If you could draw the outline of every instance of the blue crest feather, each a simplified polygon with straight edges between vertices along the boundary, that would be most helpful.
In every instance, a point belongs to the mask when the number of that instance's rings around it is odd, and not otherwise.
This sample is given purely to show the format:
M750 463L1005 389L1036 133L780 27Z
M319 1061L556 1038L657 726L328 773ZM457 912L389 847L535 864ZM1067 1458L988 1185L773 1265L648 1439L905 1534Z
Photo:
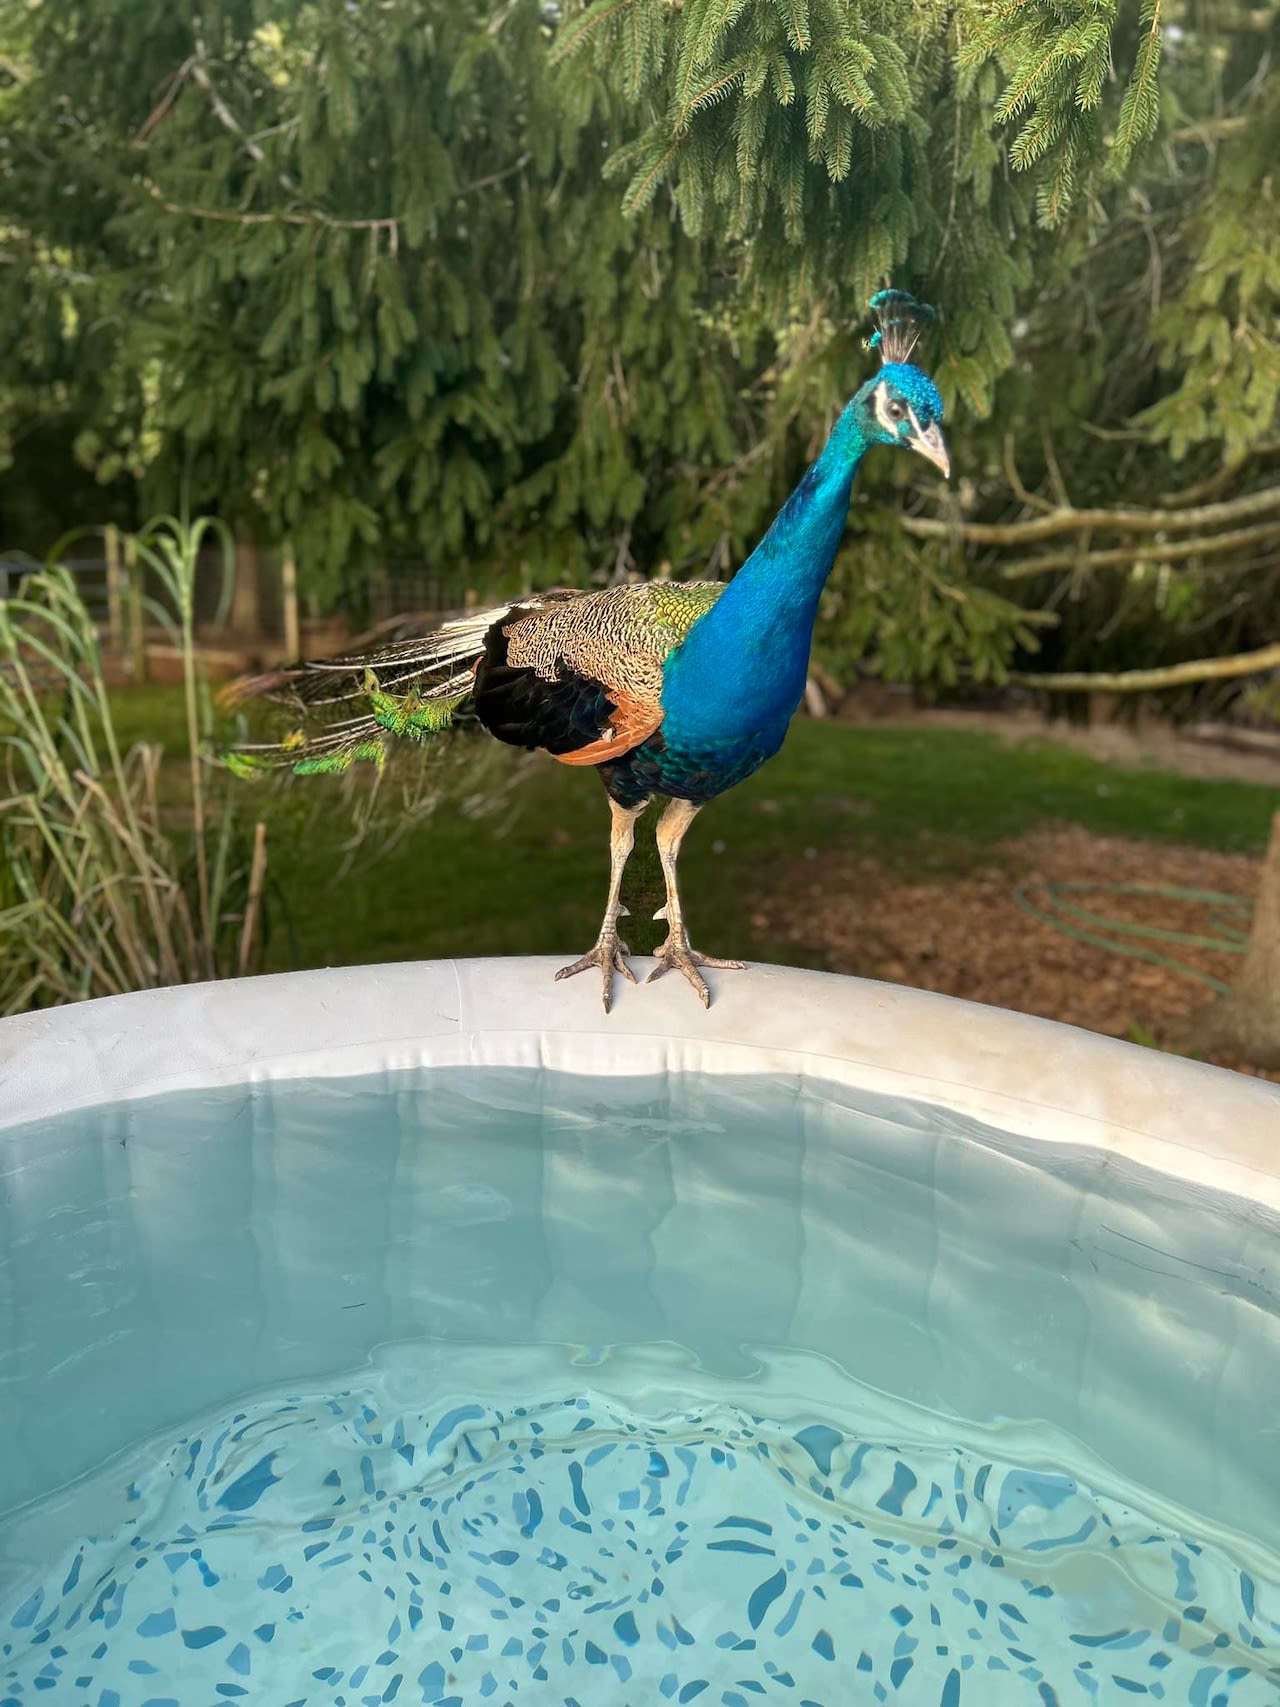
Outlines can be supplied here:
M885 364L906 364L924 331L936 321L936 312L930 305L920 302L907 292L894 289L884 289L870 299L869 306L877 322L877 329L865 343L867 350L878 350Z

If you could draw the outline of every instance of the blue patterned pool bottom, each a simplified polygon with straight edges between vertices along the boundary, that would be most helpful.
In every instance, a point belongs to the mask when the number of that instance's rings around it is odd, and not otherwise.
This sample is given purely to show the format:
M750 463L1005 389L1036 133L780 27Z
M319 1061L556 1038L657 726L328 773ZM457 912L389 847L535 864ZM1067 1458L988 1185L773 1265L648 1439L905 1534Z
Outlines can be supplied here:
M459 1395L417 1406L372 1368L341 1391L265 1397L165 1446L115 1462L72 1493L97 1527L0 1611L0 1707L46 1700L72 1707L357 1707L535 1702L594 1707L698 1702L747 1707L766 1699L816 1707L889 1701L904 1707L1098 1707L1140 1699L1189 1707L1273 1707L1280 1698L1280 1589L1275 1576L1232 1560L1222 1543L1090 1487L1077 1475L941 1438L886 1436L882 1413L862 1433L849 1423L769 1421L733 1397L676 1412L581 1388L521 1405Z

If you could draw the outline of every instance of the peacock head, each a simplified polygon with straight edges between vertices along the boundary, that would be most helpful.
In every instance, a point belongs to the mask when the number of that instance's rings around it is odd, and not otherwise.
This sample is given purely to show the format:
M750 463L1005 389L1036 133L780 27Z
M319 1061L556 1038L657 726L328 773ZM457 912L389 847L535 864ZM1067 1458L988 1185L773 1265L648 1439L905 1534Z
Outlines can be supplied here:
M931 379L908 359L921 335L936 317L933 309L901 291L883 290L870 300L878 327L866 345L879 351L883 364L879 373L862 387L855 400L865 440L917 451L949 477L951 463L942 433L943 403Z

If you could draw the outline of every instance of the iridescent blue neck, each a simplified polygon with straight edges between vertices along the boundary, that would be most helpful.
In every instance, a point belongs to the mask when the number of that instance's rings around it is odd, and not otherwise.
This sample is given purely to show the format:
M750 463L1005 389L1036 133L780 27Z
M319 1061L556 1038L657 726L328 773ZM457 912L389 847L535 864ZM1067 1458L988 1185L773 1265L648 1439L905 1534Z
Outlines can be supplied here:
M823 451L792 492L761 542L742 566L714 610L745 603L757 611L766 608L780 613L811 601L814 608L831 569L845 527L852 484L867 448L850 405L839 419Z
M666 719L722 731L744 711L766 719L789 718L803 694L818 603L846 525L850 490L868 444L858 423L857 398L840 417L824 449L787 500L768 531L712 609L701 618L667 666L663 698Z

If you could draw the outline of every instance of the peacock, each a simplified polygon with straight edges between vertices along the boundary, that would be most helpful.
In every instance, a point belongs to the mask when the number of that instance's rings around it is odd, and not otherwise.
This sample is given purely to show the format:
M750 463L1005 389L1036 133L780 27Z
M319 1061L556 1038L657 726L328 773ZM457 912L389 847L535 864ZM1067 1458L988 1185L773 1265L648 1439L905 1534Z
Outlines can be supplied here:
M804 692L819 600L845 529L851 487L863 458L875 444L913 449L949 476L942 401L932 380L909 359L935 312L903 291L883 290L870 300L877 328L865 347L878 350L882 366L851 398L825 444L753 552L729 583L663 581L537 593L445 623L433 632L367 653L296 665L237 685L236 698L268 693L299 714L297 727L276 746L240 746L227 759L241 774L283 764L302 774L343 770L356 760L383 761L387 736L424 739L444 729L464 704L493 736L516 747L543 750L564 764L597 770L611 811L609 893L598 937L587 953L555 974L561 980L593 968L600 974L605 1012L612 1006L615 973L636 983L619 930L623 878L639 817L655 795L668 800L655 831L667 899L655 916L668 926L650 979L677 968L709 1007L705 969L741 970L743 963L699 953L690 943L676 875L683 839L702 806L749 776L778 751Z

